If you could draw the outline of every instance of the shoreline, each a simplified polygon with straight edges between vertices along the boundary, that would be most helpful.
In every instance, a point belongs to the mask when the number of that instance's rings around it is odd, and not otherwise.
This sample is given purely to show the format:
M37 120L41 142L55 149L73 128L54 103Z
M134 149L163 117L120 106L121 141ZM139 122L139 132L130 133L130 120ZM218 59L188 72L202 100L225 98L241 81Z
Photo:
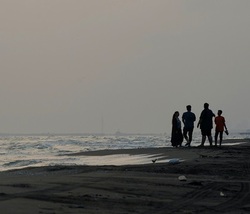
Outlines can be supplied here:
M175 163L166 162L162 163L157 162L139 165L105 166L63 166L31 167L22 169L0 172L0 206L5 213L24 213L28 214L39 213L124 213L191 213L250 213L250 142L248 138L239 140L231 140L227 143L245 142L238 145L228 145L221 148L211 148L207 146L200 148L195 147L187 148L152 148L129 150L110 150L115 154L124 152L134 155L145 153L153 155L161 151L168 157L184 156L186 161ZM84 155L98 155L98 151L85 153ZM109 154L105 151L99 151L99 156ZM179 181L180 176L185 176L186 181Z
M224 149L231 146L236 146L243 143L250 142L250 139L230 139L224 141L222 148L218 147L211 147L206 145L202 148L197 146L176 148L172 147L147 148L127 149L116 149L112 150L104 149L106 150L87 151L69 154L68 156L80 156L85 158L86 164L84 165L93 166L112 165L116 166L127 165L138 165L149 164L153 162L162 163L167 163L172 160L187 161L191 160L196 157L200 150L201 149L215 150Z

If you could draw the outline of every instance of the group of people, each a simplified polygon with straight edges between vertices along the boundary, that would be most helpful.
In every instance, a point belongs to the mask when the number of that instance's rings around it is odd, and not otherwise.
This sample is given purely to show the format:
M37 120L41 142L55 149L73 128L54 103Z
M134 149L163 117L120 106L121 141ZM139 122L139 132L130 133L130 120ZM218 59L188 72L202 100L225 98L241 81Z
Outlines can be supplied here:
M197 124L197 128L199 128L200 126L202 136L202 140L200 146L204 146L207 137L211 147L212 145L213 147L212 131L213 127L213 122L215 123L216 127L215 128L215 146L217 146L218 136L219 138L219 145L221 148L221 144L223 139L223 135L224 129L227 134L228 134L227 128L226 126L225 119L222 115L222 110L218 110L217 117L209 108L209 104L205 102L203 111L201 112L199 120ZM172 121L172 125L171 142L173 147L181 147L184 139L188 142L184 145L190 147L191 145L193 134L194 127L194 123L196 120L196 116L191 110L191 105L187 105L189 106L186 106L187 111L183 113L182 118L182 122L181 121L179 118L179 113L177 110L173 115ZM183 122L184 126L183 131L182 128L182 123ZM213 120L214 116L215 117L214 121Z

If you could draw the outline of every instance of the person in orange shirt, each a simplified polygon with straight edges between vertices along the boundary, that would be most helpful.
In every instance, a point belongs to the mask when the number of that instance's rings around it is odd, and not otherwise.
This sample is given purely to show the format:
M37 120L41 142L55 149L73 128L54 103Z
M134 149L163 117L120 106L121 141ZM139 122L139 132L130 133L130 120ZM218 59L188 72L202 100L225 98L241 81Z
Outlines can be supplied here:
M223 136L224 126L226 131L227 131L227 128L225 123L225 119L222 115L221 117L222 113L222 110L218 110L218 116L216 116L214 121L216 125L215 132L215 146L217 146L217 142L218 136L219 134L220 142L220 146L221 148L222 138L223 140Z

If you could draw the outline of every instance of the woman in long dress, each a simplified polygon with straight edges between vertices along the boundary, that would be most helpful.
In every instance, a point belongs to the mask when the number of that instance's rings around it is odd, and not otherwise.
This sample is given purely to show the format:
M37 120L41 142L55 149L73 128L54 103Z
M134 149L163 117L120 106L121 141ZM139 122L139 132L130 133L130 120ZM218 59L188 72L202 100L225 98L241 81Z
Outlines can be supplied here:
M171 142L173 147L177 147L182 145L183 140L183 136L181 126L181 122L179 118L179 112L177 111L173 114L172 121L172 125Z

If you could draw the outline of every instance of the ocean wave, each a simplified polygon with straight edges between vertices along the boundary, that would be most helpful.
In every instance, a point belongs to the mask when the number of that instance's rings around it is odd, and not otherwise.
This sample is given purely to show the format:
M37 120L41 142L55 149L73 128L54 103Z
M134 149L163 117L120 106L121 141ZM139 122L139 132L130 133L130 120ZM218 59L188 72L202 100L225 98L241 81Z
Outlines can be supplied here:
M28 166L37 164L43 162L40 160L17 160L3 164L3 167L14 167L12 166L19 167Z

